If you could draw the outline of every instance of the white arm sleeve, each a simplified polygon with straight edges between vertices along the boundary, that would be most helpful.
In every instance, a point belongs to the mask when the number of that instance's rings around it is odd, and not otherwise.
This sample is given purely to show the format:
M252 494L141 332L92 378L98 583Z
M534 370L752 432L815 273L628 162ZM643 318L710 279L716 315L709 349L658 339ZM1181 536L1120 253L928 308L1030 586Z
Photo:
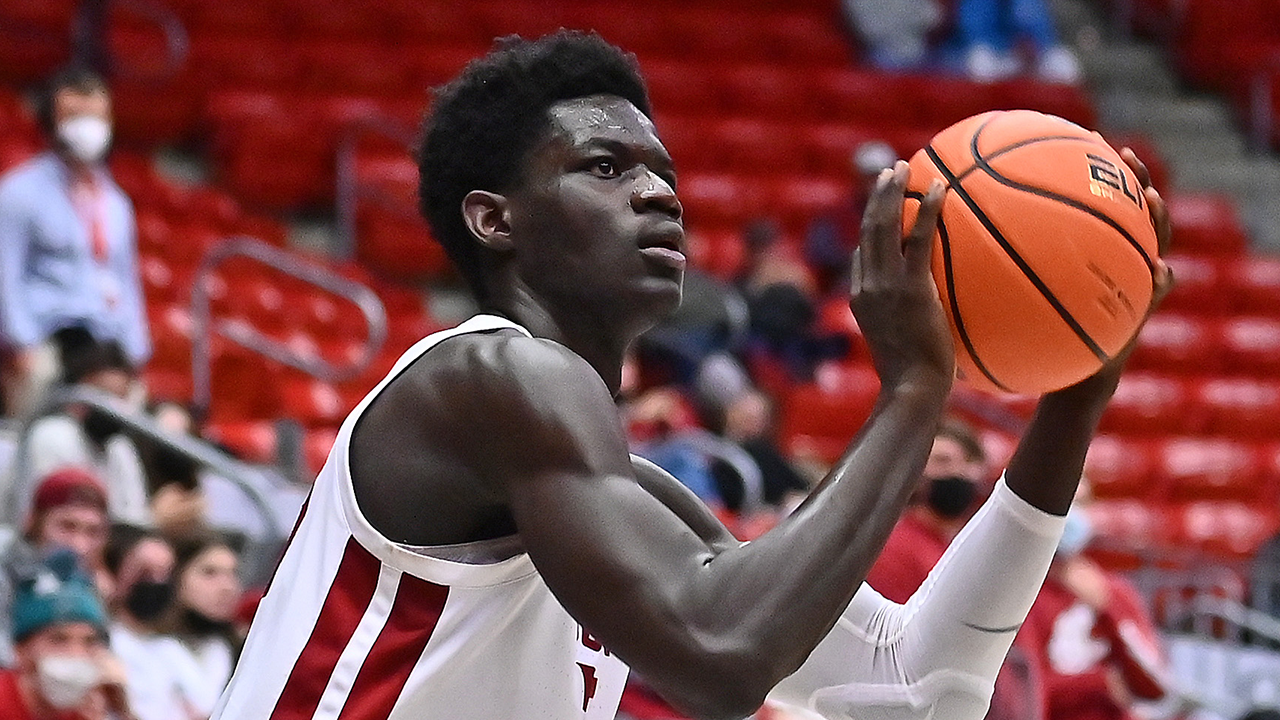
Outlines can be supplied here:
M923 584L904 606L892 603L864 583L836 625L797 672L780 683L769 698L774 703L815 713L830 720L980 720L988 709L995 677L1016 633L1040 589L1063 528L1064 519L1036 509L1009 490L1002 477L991 496L953 542Z

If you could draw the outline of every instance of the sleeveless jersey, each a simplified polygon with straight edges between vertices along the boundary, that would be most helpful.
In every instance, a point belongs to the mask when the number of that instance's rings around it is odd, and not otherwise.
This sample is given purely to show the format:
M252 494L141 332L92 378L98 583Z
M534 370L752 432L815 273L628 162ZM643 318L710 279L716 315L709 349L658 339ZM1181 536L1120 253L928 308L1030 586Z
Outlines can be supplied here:
M522 328L503 318L479 314L458 327L430 335L407 350L391 371L347 417L303 507L289 543L253 621L237 668L211 720L601 720L614 719L628 667L579 626L555 599L525 552L495 562L471 563L446 560L388 540L370 525L356 504L348 459L352 430L364 410L391 380L440 341L462 333Z

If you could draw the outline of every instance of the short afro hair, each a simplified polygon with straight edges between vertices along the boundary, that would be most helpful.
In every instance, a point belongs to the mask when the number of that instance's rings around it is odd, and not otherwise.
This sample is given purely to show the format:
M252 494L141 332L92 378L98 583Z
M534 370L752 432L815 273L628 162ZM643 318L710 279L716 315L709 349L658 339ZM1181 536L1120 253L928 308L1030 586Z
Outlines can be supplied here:
M469 63L458 77L438 90L434 106L424 123L418 158L420 179L419 196L420 209L435 236L481 304L487 300L479 246L466 226L460 211L464 197L474 189L503 193L518 183L528 153L542 137L548 125L548 108L560 101L600 94L622 97L647 116L652 116L647 91L634 57L592 33L562 30L532 41L514 35L498 39L490 53Z
M80 65L70 65L60 69L47 79L37 93L35 112L38 127L51 138L56 132L54 116L57 95L66 89L84 95L99 93L109 94L110 90L104 77L88 66Z

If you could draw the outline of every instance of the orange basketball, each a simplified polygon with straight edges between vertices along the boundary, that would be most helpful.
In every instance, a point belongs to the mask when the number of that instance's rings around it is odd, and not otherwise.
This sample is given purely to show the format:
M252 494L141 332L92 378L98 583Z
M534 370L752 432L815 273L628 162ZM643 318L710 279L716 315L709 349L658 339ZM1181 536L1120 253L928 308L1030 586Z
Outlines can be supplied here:
M905 227L913 224L922 195L934 177L945 181L947 190L934 247L932 272L951 325L956 348L958 377L976 388L995 392L1038 394L1062 388L1093 374L1131 340L1149 305L1153 290L1153 267L1159 251L1146 200L1134 173L1100 135L1057 117L1025 110L991 112L968 118L939 133L910 160L911 176L904 211Z

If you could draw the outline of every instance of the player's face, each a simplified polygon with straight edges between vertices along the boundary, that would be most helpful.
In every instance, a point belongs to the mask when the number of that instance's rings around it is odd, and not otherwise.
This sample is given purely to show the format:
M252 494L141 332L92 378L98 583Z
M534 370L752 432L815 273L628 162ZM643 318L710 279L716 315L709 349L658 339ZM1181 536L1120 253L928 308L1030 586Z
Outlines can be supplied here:
M654 320L678 305L685 262L681 205L675 195L675 177L672 160L657 137L652 122L626 100L612 96L594 96L555 103L549 110L549 133L526 160L522 187L510 194L511 230L520 279L542 302L597 314L637 313Z

